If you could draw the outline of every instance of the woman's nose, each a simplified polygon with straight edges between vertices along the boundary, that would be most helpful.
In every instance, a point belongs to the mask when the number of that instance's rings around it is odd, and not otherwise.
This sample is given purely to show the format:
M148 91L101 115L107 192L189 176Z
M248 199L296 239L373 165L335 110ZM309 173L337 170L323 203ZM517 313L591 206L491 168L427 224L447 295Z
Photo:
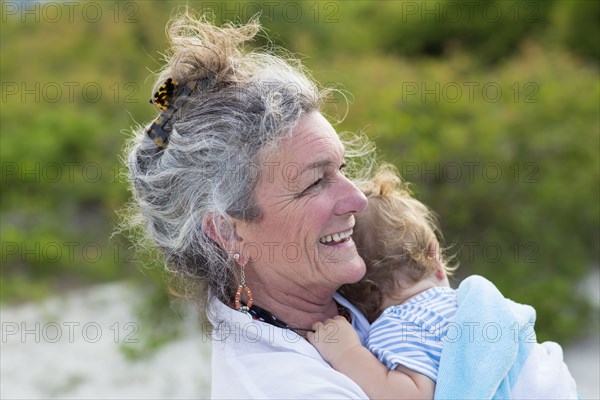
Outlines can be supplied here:
M353 182L344 175L340 174L339 189L340 194L336 209L336 214L340 215L344 215L349 213L354 214L363 212L367 206L367 198L356 186Z

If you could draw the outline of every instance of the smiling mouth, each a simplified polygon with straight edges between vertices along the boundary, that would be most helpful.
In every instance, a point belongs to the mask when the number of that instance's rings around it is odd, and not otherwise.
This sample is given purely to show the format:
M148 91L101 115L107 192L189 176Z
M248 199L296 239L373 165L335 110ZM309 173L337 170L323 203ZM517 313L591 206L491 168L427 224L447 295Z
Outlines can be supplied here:
M351 239L350 238L350 237L354 230L350 229L349 230L324 236L319 239L319 242L322 244L329 245L333 245L345 242Z

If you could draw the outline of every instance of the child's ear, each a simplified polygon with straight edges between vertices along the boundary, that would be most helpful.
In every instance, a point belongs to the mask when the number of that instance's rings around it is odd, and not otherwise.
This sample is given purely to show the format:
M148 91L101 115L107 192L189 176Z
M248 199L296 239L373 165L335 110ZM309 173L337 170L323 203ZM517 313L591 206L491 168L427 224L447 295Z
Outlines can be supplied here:
M434 241L429 244L428 249L428 259L432 259L438 261L439 261L439 245L437 241Z
M442 280L446 278L446 275L441 258L439 242L435 241L429 244L428 249L428 258L434 260L436 267L434 272L435 276L438 280Z
M439 280L441 281L447 279L445 271L441 263L439 262L438 261L435 272L435 277Z

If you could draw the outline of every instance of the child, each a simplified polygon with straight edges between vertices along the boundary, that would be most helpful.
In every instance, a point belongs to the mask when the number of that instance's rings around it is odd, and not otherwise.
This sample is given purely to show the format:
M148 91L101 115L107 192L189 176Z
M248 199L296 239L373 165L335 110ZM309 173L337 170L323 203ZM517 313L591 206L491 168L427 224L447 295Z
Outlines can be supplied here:
M342 287L339 291L362 311L372 325L365 348L349 323L341 316L314 325L307 338L333 367L353 379L370 398L433 399L436 388L441 355L459 306L457 291L450 288L447 277L455 268L448 266L436 237L439 230L432 212L413 197L391 166L383 166L370 184L362 189L369 201L367 210L357 217L353 235L358 251L365 261L367 268L366 275L358 283ZM459 368L479 357L473 368L476 370L492 358L488 371L479 373L493 375L501 367L495 352L499 350L499 358L503 358L501 344L483 343L489 347L465 361L460 349L456 362ZM556 379L565 389L561 394L552 391L553 395L576 397L574 382L563 363L561 353L557 365ZM471 392L474 397L515 396L513 381L506 388L492 381L490 391ZM506 311L515 307L536 319L533 309L505 300L488 281L478 277L497 292ZM527 397L537 397L546 392L547 383L537 380L542 390L533 389L525 384L518 394ZM532 321L526 332L515 341L506 341L507 345L515 347L526 336L535 338ZM512 311L494 313L486 310L474 313L483 317L490 312L492 323L504 315L513 316ZM478 305L488 297L477 292L474 302L476 307L485 307L496 310L495 305ZM458 393L450 391L444 392L447 396L467 394L467 388L458 387ZM527 355L535 355L536 362L546 351L529 352L529 347ZM526 377L531 381L540 375L553 375L543 371ZM475 289L465 287L462 291L467 297L470 289L475 294ZM463 376L476 377L463 371ZM477 281L472 286L478 289Z

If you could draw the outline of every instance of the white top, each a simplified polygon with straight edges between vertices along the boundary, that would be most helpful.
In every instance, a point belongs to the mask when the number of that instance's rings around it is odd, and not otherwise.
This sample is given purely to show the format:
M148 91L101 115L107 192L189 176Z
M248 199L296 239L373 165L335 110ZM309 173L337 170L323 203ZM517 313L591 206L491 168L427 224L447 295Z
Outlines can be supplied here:
M367 346L370 350L388 369L392 370L401 365L426 376L436 382L442 350L447 334L448 326L458 307L456 292L448 287L434 287L420 293L399 305L388 307L371 326Z
M310 343L293 331L282 329L260 321L254 320L248 315L235 310L215 300L212 304L212 314L217 315L221 320L213 320L214 329L212 337L212 398L219 399L277 398L282 399L345 399L368 398L361 388L349 378L333 369ZM364 344L368 335L369 323L362 314L340 295L335 294L334 299L351 313L353 326Z

